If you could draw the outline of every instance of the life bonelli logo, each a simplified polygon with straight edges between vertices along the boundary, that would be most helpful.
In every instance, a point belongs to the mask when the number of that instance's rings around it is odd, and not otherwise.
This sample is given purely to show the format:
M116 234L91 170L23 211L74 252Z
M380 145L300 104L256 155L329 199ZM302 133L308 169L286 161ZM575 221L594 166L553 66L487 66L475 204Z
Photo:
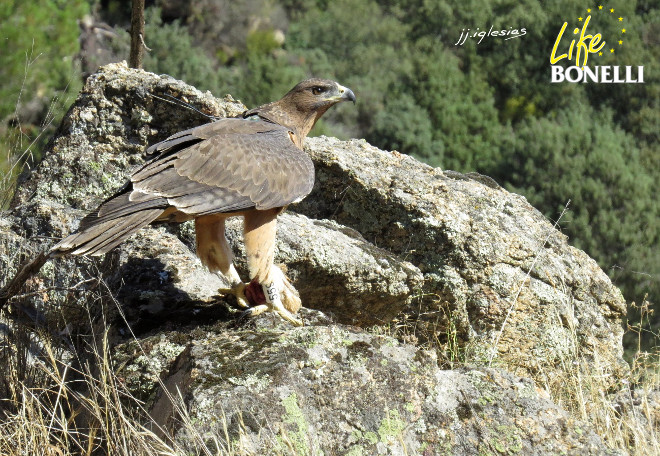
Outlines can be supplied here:
M585 8L583 12L570 21L565 21L561 27L555 40L550 57L551 69L551 83L644 83L644 66L589 66L595 60L607 53L615 55L623 51L626 40L626 16L617 13L615 6L601 5ZM609 31L610 36L604 37L597 29L612 20L617 25L615 34ZM573 24L572 28L569 23Z

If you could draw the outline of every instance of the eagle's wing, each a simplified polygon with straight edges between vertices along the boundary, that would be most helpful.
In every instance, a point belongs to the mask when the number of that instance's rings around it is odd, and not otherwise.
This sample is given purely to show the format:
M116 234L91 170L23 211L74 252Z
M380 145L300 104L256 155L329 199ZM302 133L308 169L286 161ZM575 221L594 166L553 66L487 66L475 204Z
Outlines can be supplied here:
M314 181L314 169L311 159L293 144L289 128L259 120L223 119L215 122L180 132L149 148L147 152L156 153L156 157L136 171L127 185L81 221L79 231L64 239L52 249L57 254L65 253L98 255L110 250L136 231L159 217L165 210L172 208L194 217L209 214L244 210L254 208L262 210L284 206L303 198L311 191Z
M188 214L195 215L234 211L252 208L263 210L287 205L304 197L311 191L314 181L314 171L311 159L292 142L289 129L269 122L238 119L225 119L179 133L151 147L148 151L159 152L159 157L146 164L131 177L134 192L166 198L169 204Z

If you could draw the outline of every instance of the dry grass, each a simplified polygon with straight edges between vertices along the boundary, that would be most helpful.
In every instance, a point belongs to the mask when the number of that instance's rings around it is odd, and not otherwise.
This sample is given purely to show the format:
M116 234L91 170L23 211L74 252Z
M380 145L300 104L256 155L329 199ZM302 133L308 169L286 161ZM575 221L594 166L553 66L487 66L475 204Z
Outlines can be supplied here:
M645 300L641 306L630 304L640 310L641 320L627 327L627 336L634 336L638 345L629 360L630 370L625 378L614 379L610 371L594 372L593 365L609 366L604 360L612 357L611 353L603 353L601 360L590 360L579 354L579 341L574 327L571 353L559 364L541 366L533 378L537 386L545 390L552 399L576 418L593 425L595 432L600 435L608 446L634 456L660 455L660 335L653 333L649 317L653 311L649 302ZM386 334L407 342L416 343L419 339L423 348L435 351L442 366L447 369L453 369L463 366L490 366L493 359L473 359L458 339L455 325L451 317L451 311L439 305L440 310L438 321L443 322L437 326L445 328L443 334L435 330L429 333L428 328L418 327L416 323L403 320L372 330L379 334ZM520 366L507 366L506 362L495 356L496 366L516 372ZM643 345L655 346L651 351L643 351Z
M5 372L3 397L0 403L0 454L13 455L38 454L67 455L123 454L140 455L163 455L176 454L175 450L139 419L139 415L133 409L126 408L123 404L131 401L138 405L114 374L105 337L91 360L84 362L74 357L67 362L61 359L71 358L67 350L54 347L51 334L30 333L24 328L17 327L5 335L2 351L2 366Z
M581 363L586 361L578 359L569 366L564 366L563 378L547 387L555 400L577 417L593 424L596 431L611 447L625 450L634 456L660 455L660 401L660 339L657 334L651 333L648 317L652 311L646 299L639 308L641 312L640 321L628 326L628 332L637 336L638 346L630 362L630 370L627 378L620 379L617 392L608 394L607 384L612 383L607 374L584 376ZM646 340L652 339L655 343L653 351L642 351L642 338Z
M0 313L0 417L0 456L41 455L134 455L147 456L176 455L235 456L252 455L248 433L240 415L238 426L230 436L228 421L224 415L220 417L222 429L219 435L201 435L188 415L183 399L177 391L172 392L160 381L161 391L171 403L177 431L186 435L185 444L175 441L172 429L165 429L152 418L139 400L134 397L125 385L119 369L113 363L108 335L110 327L101 321L101 333L95 338L92 330L91 341L75 348L69 335L63 336L43 328L37 329L24 321L18 322L15 311L4 312ZM285 429L279 431L280 442L274 454L296 454ZM100 285L109 291L101 280ZM132 334L134 342L139 340Z

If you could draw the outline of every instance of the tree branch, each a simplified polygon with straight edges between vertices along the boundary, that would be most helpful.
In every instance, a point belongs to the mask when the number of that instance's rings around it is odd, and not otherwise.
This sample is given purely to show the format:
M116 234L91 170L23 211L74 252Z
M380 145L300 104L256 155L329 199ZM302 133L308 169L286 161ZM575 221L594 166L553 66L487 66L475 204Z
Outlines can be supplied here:
M141 69L142 65L144 50L147 47L144 44L144 0L132 0L131 34L131 45L129 61L129 66L133 68Z
M8 301L17 294L28 279L37 273L45 263L51 256L49 252L41 252L36 258L22 265L17 273L12 280L7 283L0 291L0 311Z

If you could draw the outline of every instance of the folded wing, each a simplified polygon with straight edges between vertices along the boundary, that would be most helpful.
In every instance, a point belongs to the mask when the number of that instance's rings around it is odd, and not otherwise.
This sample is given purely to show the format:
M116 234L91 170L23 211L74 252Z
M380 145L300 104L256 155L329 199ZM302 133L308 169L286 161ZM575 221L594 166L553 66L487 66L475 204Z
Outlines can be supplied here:
M155 220L167 210L182 213L192 217L209 214L233 212L255 208L261 210L285 206L306 196L313 188L314 170L310 158L292 142L288 128L265 121L231 118L218 121L180 132L149 148L146 152L158 155L137 170L123 189L100 205L98 209L83 219L78 232L67 237L52 249L55 254L67 253L99 255L109 251L139 229Z

